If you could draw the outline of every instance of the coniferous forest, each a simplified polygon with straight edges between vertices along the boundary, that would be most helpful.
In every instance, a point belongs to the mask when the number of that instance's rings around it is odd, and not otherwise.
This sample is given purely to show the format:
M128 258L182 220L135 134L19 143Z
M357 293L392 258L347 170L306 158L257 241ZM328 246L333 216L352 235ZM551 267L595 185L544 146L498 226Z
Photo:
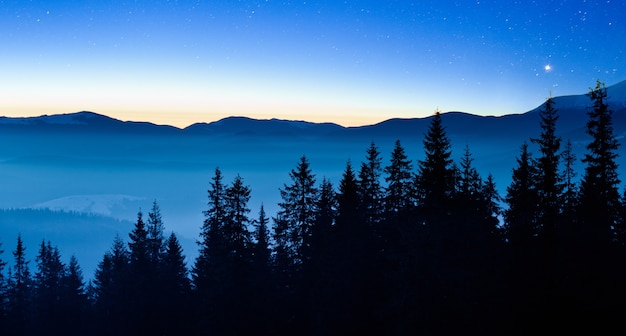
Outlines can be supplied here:
M616 161L619 145L612 126L612 115L604 85L600 81L588 94L590 104L586 129L590 138L583 158L574 157L570 141L557 136L559 109L549 97L541 110L541 132L522 142L505 195L499 195L492 176L475 170L469 144L458 163L451 159L451 145L438 111L423 139L424 159L412 161L398 140L387 162L383 162L377 146L373 142L366 148L364 160L358 164L348 161L339 184L316 176L304 155L289 173L290 182L278 187L282 200L274 217L247 205L252 190L241 176L225 182L218 167L208 184L208 199L198 240L199 256L188 263L176 235L168 232L156 200L147 214L139 212L133 229L127 237L117 236L101 259L92 280L87 282L77 259L72 256L67 264L53 243L43 240L37 251L27 251L18 235L16 250L0 253L0 335L343 335L412 335L483 334L516 335L580 332L623 334L626 330L626 193L621 193ZM576 160L583 160L584 171L574 171Z

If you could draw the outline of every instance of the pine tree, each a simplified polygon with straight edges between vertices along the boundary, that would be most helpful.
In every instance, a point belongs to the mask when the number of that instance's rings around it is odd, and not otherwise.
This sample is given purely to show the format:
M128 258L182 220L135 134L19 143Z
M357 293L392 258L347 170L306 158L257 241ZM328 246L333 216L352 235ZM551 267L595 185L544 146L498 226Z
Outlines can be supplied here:
M9 333L18 334L24 334L33 325L29 325L29 319L32 315L30 309L33 295L32 280L30 270L28 266L29 262L26 258L26 249L20 235L18 235L16 248L13 252L14 262L9 279L8 290L8 312L7 317L10 322Z
M144 277L149 275L147 273L150 266L150 256L148 234L145 224L143 221L143 215L140 210L137 215L137 220L133 229L129 236L130 240L128 243L130 254L130 265L135 277ZM141 285L145 285L144 280Z
M578 216L581 222L582 235L595 244L606 244L616 239L614 227L618 221L619 195L617 187L620 182L618 176L616 159L618 155L617 151L619 144L613 133L612 118L612 112L609 108L607 100L607 90L603 83L598 81L595 88L590 89L588 95L593 104L593 109L588 113L589 117L587 124L587 133L592 137L592 141L587 145L588 152L582 160L587 165L580 186L580 200Z
M367 150L366 161L361 163L361 165L358 176L359 190L359 197L361 202L359 209L367 226L376 227L381 220L383 207L383 200L382 189L380 183L380 178L382 170L381 166L382 160L377 146L372 142Z
M60 331L62 326L59 322L61 318L61 307L62 281L65 275L65 265L61 262L60 253L56 247L52 247L50 242L42 241L36 260L37 270L34 281L35 295L34 301L37 312L37 328L39 332L48 331Z
M256 269L267 269L270 263L271 251L269 240L269 231L268 224L269 219L266 215L263 204L262 203L259 213L258 219L254 221L254 225L256 228L254 235L255 241L253 245L253 263Z
M554 101L551 97L546 100L543 108L540 112L541 121L540 124L542 131L540 137L531 139L531 142L538 144L541 155L537 160L537 191L539 199L538 220L537 224L541 234L547 243L550 245L554 244L556 233L556 226L559 220L559 215L561 212L561 205L560 201L563 190L563 185L559 171L560 157L559 153L561 141L560 137L556 136L556 123L558 119L557 111L554 107Z
M251 294L250 298L251 306L251 325L255 326L258 333L269 333L276 318L274 312L279 309L273 306L276 295L271 270L271 253L270 242L269 219L262 204L259 211L258 219L254 220L253 224L255 228L254 235L254 240L252 246L252 264L253 276L251 280Z
M180 244L176 235L172 232L165 241L165 249L162 256L161 278L159 290L159 309L156 313L159 317L159 321L151 321L160 328L159 332L165 335L186 334L191 334L191 323L190 316L193 316L189 303L189 297L191 290L191 286L182 246Z
M474 160L472 157L469 146L466 146L460 162L460 167L458 179L458 195L462 200L461 204L469 205L471 207L475 207L477 202L481 199L481 194L482 180L479 175L478 171L474 168L472 164Z
M217 167L208 192L208 209L204 211L205 219L201 229L200 235L201 239L198 243L200 248L199 254L192 269L192 277L195 288L206 299L212 289L213 275L216 270L217 265L225 262L224 258L227 253L227 249L223 234L223 226L226 219L226 192L222 180L221 170Z
M334 277L335 283L332 287L333 291L333 305L327 309L328 316L332 316L339 321L337 331L341 331L346 334L356 334L370 332L378 321L373 314L380 305L380 297L385 295L381 290L381 259L379 254L380 243L376 236L372 222L376 216L368 216L361 207L377 208L376 204L380 201L380 186L376 183L380 169L376 147L372 146L368 152L373 155L369 157L368 164L362 164L361 175L369 182L363 183L356 178L350 161L347 161L339 186L337 196L337 212L333 253ZM369 190L368 202L362 202L361 196L366 194L365 190Z
M166 240L165 243L165 252L163 261L164 283L166 292L177 297L181 298L188 294L190 287L190 282L188 276L188 272L182 246L180 244L176 235L172 232Z
M309 318L307 311L301 311L307 307L301 304L305 294L303 284L307 279L303 276L304 264L307 258L316 220L319 191L316 185L315 175L311 171L309 163L305 156L302 156L296 167L289 174L291 182L279 190L282 200L278 205L279 209L275 218L274 234L275 248L274 269L277 288L276 303L281 314L290 314L294 317L278 333L290 333L297 332L294 328Z
M164 231L164 226L160 212L160 208L156 200L154 200L151 209L148 214L147 233L149 257L151 265L156 266L160 263L164 255L165 244Z
M396 140L391 156L390 164L383 170L387 175L385 179L387 183L387 187L385 191L385 210L387 218L391 218L411 210L412 201L411 197L412 193L412 166L399 140Z
M86 328L87 324L86 317L88 305L86 289L81 268L76 257L72 255L66 268L61 283L61 295L60 299L62 306L61 311L62 313L58 321L62 331L61 333L65 335L81 335L86 333Z
M485 211L486 221L489 223L488 226L494 229L493 233L496 238L500 242L503 237L501 235L500 225L498 217L499 217L502 211L500 206L501 198L497 190L493 175L489 174L482 187L482 195L486 203L486 207Z
M132 290L129 284L130 276L129 268L130 258L129 252L125 243L118 234L114 240L111 248L105 254L97 266L93 282L93 289L96 302L95 309L97 318L99 323L94 327L105 334L113 334L119 332L120 328L128 328L131 320L129 316L131 312L130 308L129 299Z
M226 189L225 196L225 203L227 220L224 222L223 233L229 247L229 253L234 259L233 261L242 264L249 260L248 250L250 243L250 236L247 228L251 221L248 217L250 210L247 205L250 198L251 191L249 187L243 184L243 180L238 174L230 187Z
M128 327L131 332L143 334L152 332L152 325L150 321L156 316L155 314L159 312L157 308L158 298L155 294L158 290L157 271L158 265L153 264L151 260L151 248L149 234L143 219L143 215L140 210L137 215L137 220L133 229L129 234L129 277L127 281L130 289L127 299L130 316L132 322Z
M576 213L578 197L578 188L575 179L577 175L575 168L576 156L573 152L572 148L572 144L570 140L568 140L562 153L562 159L563 167L561 177L562 182L563 180L563 191L560 198L561 208L562 206L562 214L561 218L562 225L568 227L568 229L563 228L568 232L576 219Z
M436 111L423 141L425 152L425 159L418 162L418 173L416 177L417 196L418 206L421 210L422 216L426 215L427 222L429 217L436 222L442 220L450 205L450 201L454 196L456 180L456 168L451 157L451 145L444 128L440 112Z
M536 187L536 180L537 172L530 153L528 150L528 146L525 142L521 148L521 153L517 160L517 166L513 171L512 180L511 184L507 187L507 194L505 198L508 208L504 212L505 226L509 243L515 246L520 250L525 249L533 241L539 232L537 227L538 217L538 204L539 196Z
M359 196L359 182L357 180L350 161L347 161L345 169L341 179L337 196L337 217L336 221L338 227L351 227L355 225L361 224L361 217L359 211L359 205L360 201ZM347 232L352 231L347 228Z
M289 173L292 183L283 187L280 191L282 200L279 204L280 209L276 221L276 226L280 231L276 240L277 244L282 244L290 259L294 270L298 270L303 262L305 245L309 241L316 218L319 191L315 186L315 176L311 171L308 160L303 156L295 169Z

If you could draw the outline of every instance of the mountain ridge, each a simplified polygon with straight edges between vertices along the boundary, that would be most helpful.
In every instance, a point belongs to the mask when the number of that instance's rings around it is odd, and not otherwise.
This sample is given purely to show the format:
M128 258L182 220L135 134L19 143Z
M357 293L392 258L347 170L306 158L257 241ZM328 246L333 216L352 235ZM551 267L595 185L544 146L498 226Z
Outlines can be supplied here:
M124 121L94 112L82 111L78 112L30 117L0 117L0 127L3 131L14 132L36 131L41 132L75 132L124 133L142 135L150 134L169 135L197 135L288 136L306 137L317 136L366 135L370 133L379 136L388 136L417 131L421 134L432 116L409 118L392 118L373 124L357 126L343 126L330 122L314 122L273 118L269 119L259 119L242 116L232 116L209 122L198 122L183 128L143 121ZM517 131L531 126L538 121L539 110L543 107L544 103L529 111L498 116L490 115L485 116L459 111L442 112L443 121L453 133L464 132L472 132L472 124L479 122L492 127L504 120L515 121ZM586 112L590 101L585 94L554 97L555 105L559 112L559 126L567 129L564 133L573 132L577 125L580 130L585 127L584 123L580 123L580 118L586 118ZM622 112L626 107L626 80L607 87L609 104L616 118L616 125L626 118ZM502 132L494 132L493 136L500 136Z

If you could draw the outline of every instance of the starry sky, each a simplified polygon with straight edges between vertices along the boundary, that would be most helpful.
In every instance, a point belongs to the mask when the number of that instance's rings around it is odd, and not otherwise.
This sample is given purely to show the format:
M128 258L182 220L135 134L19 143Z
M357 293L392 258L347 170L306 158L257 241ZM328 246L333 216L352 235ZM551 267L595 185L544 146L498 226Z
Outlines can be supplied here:
M598 78L608 86L626 79L626 2L618 0L513 1L509 0L365 1L185 1L138 0L134 1L91 0L87 1L0 1L0 116L29 116L89 110L124 120L146 121L183 127L198 121L210 122L230 115L334 122L347 126L370 124L394 117L425 117L436 111L463 111L486 116L525 112L541 104L546 97L586 93Z

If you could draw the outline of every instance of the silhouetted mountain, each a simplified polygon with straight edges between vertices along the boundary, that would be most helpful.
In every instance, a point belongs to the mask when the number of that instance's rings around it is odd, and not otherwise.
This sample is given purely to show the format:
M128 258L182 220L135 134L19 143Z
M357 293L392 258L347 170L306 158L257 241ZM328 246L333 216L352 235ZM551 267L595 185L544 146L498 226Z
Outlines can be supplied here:
M42 132L46 133L59 132L65 132L88 133L94 132L101 133L125 133L148 134L156 133L161 134L172 134L176 133L180 130L172 126L162 125L158 125L146 122L122 121L92 112L82 111L82 112L54 115L45 115L37 117L28 117L16 118L0 117L0 129L5 132Z
M189 126L184 129L185 133L197 134L248 136L316 136L325 135L343 130L342 126L332 123L313 123L302 121L292 121L276 119L264 120L260 120L243 117L228 117L215 122L207 123L197 123Z

